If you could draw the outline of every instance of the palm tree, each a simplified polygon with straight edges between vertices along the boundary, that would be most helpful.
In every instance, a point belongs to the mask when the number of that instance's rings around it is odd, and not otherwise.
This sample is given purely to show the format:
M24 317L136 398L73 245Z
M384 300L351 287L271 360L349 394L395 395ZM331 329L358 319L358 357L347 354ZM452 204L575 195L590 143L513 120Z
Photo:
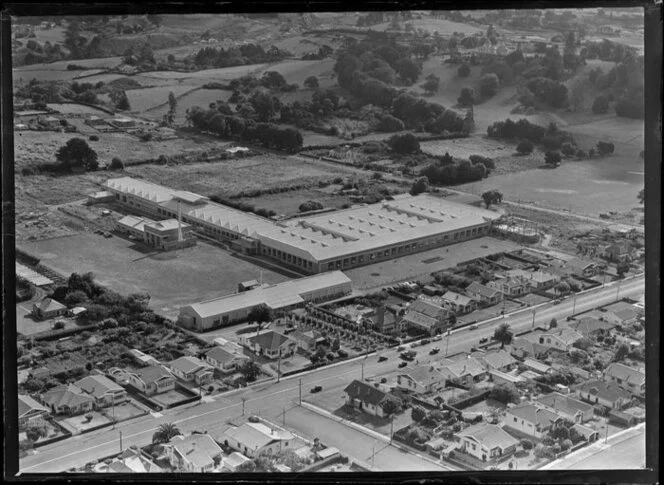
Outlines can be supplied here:
M153 444L160 444L169 442L172 438L182 434L175 424L171 423L164 423L159 426L157 431L153 434L152 441Z

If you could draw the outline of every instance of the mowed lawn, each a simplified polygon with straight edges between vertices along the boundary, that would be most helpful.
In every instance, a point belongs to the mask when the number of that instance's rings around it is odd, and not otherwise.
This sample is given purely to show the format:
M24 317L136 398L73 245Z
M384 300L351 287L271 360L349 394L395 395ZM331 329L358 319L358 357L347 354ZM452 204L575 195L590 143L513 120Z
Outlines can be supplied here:
M22 248L40 258L44 264L64 274L93 272L98 282L124 295L136 292L147 292L151 297L150 306L159 313L171 317L177 316L179 307L204 300L233 293L239 282L259 278L261 268L233 256L222 249L201 241L195 247L169 252L147 251L144 245L140 247L133 242L119 237L107 238L92 234L80 234L75 236L25 243ZM289 280L284 276L263 268L263 282L274 283Z

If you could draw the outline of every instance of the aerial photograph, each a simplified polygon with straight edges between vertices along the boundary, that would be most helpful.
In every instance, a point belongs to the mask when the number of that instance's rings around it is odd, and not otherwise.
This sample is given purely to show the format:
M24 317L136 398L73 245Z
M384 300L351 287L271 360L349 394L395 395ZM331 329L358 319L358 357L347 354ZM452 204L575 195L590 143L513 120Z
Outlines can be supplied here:
M11 18L14 165L17 376L19 470L23 474L438 472L646 469L645 146L644 7L578 8L277 13L15 16Z

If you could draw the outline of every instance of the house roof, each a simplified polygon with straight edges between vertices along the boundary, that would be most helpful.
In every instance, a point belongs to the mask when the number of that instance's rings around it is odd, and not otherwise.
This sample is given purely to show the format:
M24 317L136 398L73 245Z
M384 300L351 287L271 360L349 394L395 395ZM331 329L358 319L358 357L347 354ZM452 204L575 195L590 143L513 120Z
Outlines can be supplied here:
M162 468L157 465L143 453L139 450L131 448L127 448L124 452L120 454L118 458L121 461L113 463L121 463L130 469L134 473L160 473L164 471Z
M621 379L639 385L645 383L645 374L637 369L618 362L613 362L604 371L604 375L605 375Z
M500 426L489 424L481 424L479 425L471 426L459 434L460 437L468 437L473 438L490 450L497 448L505 449L511 446L517 445L519 441L501 428Z
M504 350L500 350L486 353L477 357L484 361L487 365L498 369L513 364L517 362L510 354L510 353L503 349Z
M582 338L584 336L573 329L568 327L561 327L542 334L543 337L554 336L561 340L565 345L571 345Z
M244 359L250 359L246 356L236 354L228 351L219 346L215 346L206 353L206 357L207 356L216 361L222 363L230 362L237 358Z
M572 416L579 412L585 413L593 411L593 407L590 405L570 396L555 392L550 393L538 398L537 401L539 404L553 408L562 413Z
M622 389L613 383L608 383L599 379L592 380L583 382L574 388L577 391L586 392L611 402L615 402L621 399L627 400L631 398L631 394L627 391Z
M442 299L450 302L454 302L455 304L466 305L470 304L470 303L475 301L474 299L466 295L464 295L451 291L447 291L442 295Z
M598 433L597 430L588 427L578 423L576 423L571 427L574 429L580 434L586 438Z
M494 288L491 288L474 281L466 288L466 292L471 293L476 293L486 298L491 298L500 293L500 291Z
M427 316L433 318L439 318L448 312L441 306L436 304L430 300L425 299L421 297L412 302L408 308L411 310Z
M446 376L432 366L428 366L419 366L409 370L402 374L410 378L417 383L424 386L438 382L443 382L446 380Z
M387 394L371 385L370 385L358 380L355 380L343 390L351 397L373 405L377 405L381 403Z
M164 367L160 365L152 365L135 371L135 374L139 376L146 384L155 382L161 378L166 377L173 378L172 374Z
M550 410L529 403L525 403L514 407L508 410L507 413L534 424L538 424L543 427L547 427L554 423L562 417Z
M568 266L577 269L582 269L582 270L592 266L595 266L595 263L578 258L574 258L572 259L567 261L566 264Z
M616 311L610 311L623 322L630 320L632 320L638 317L638 313L633 309L624 309Z
M570 327L576 331L582 334L587 335L594 333L600 330L608 330L614 327L615 325L605 321L590 317L584 317L578 321L570 323Z
M183 439L175 438L169 443L181 456L189 461L193 465L196 470L208 465L214 461L214 457L222 455L222 449L208 434L195 434Z
M24 415L33 410L38 411L48 412L49 410L34 399L28 395L18 395L18 414L19 418L23 417Z
M204 368L210 369L209 365L196 357L188 356L184 356L170 362L169 365L172 369L175 369L185 374L196 372Z
M273 351L277 350L286 342L290 340L287 336L271 330L251 337L247 340L265 350L269 350Z
M39 302L34 305L38 308L43 312L54 311L66 309L66 306L50 298L45 298Z
M75 382L75 385L82 389L96 398L103 397L108 392L114 393L124 391L124 389L116 383L103 375L90 375Z
M550 366L536 359L530 358L531 357L526 357L523 362L524 365L538 372L545 373L552 369Z
M484 374L486 371L480 362L473 358L468 358L443 366L440 371L446 369L454 375L452 376L461 377L468 375L475 377Z
M255 450L260 449L274 441L282 439L280 435L274 435L269 432L269 427L267 433L263 430L250 425L255 423L245 423L238 427L232 427L226 430L223 435L223 439L229 439L241 444L251 450Z
M42 400L49 405L56 407L65 406L73 407L88 402L94 401L93 397L87 394L83 390L72 384L55 387L42 395Z
M416 326L424 327L429 329L435 327L439 322L436 318L430 317L416 311L408 310L403 316L401 320L402 323L408 323L412 324Z

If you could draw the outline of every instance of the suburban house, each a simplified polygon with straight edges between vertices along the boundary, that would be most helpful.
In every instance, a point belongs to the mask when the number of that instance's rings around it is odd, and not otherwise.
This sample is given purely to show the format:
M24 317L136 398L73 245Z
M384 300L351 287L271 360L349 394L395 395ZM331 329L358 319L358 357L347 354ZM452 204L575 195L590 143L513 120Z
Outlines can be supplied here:
M599 268L596 264L579 258L574 258L574 259L567 261L566 265L571 274L584 277L590 277L594 276L598 274Z
M78 387L94 397L97 408L100 408L124 402L128 399L126 390L122 387L110 379L102 375L90 375L73 383Z
M524 403L512 408L508 408L505 415L504 422L505 427L513 429L520 433L526 434L535 438L539 439L546 435L550 430L554 428L562 422L563 418L555 412L543 407L539 407L530 403Z
M522 277L498 276L498 279L488 282L486 286L496 289L502 293L506 297L516 297L527 293L528 281Z
M153 462L150 456L133 446L126 449L118 456L113 459L110 463L103 461L95 466L94 472L99 473L163 473L164 470Z
M522 278L527 281L528 286L534 290L544 290L552 287L560 281L560 277L554 274L546 272L540 270L536 271L527 271L520 269L514 269L506 272L509 276L513 277Z
M175 388L175 379L171 373L164 367L160 365L156 365L143 368L134 372L126 372L126 376L128 383L141 391L148 396L151 395L166 392Z
M484 367L480 362L473 358L468 358L453 362L445 365L439 369L441 373L445 375L446 379L451 380L464 385L471 384L475 382L479 382L488 376L487 370Z
M629 325L633 324L637 322L639 318L639 314L635 308L627 308L623 309L615 310L610 310L604 311L602 316L603 320L610 323L614 325Z
M242 453L250 458L255 458L264 454L271 455L292 447L294 438L292 434L286 431L275 429L261 423L256 423L248 422L236 427L232 427L224 431L222 435L218 438L218 441L229 447Z
M39 421L49 415L49 409L44 406L28 395L18 395L18 416L19 428L23 428L30 425L31 423Z
M457 435L460 443L460 450L473 456L482 461L490 461L511 453L515 452L519 441L497 425L487 424L473 425Z
M446 376L437 370L432 366L420 366L409 370L404 373L397 375L397 387L419 393L425 393L434 392L444 388L446 383Z
M613 382L623 389L624 389L635 395L643 395L645 392L645 373L639 370L621 363L615 362L609 365L603 372L603 379L608 382Z
M132 349L127 352L132 359L139 364L143 366L159 365L159 361L153 357L144 353L137 349Z
M469 313L477 308L477 301L468 296L451 291L448 291L443 294L441 298L446 307L456 314L462 314Z
M617 386L616 384L603 381L595 378L595 380L586 381L575 387L574 392L582 399L589 403L602 405L612 409L621 409L631 401L632 397L629 392Z
M625 242L611 244L604 248L603 252L603 256L608 260L612 262L628 262L634 259L635 254L636 250L630 243L625 241Z
M53 414L76 415L91 411L95 408L95 399L77 386L70 384L58 386L48 391L41 396L41 400L45 405L49 406Z
M234 452L224 458L223 462L223 466L224 470L227 470L231 472L236 472L239 466L252 460L241 453L237 452Z
M224 349L220 346L216 346L205 353L205 357L204 358L207 363L224 374L232 373L238 371L243 365L251 360L248 356L234 353Z
M45 320L58 317L59 316L64 316L67 312L67 307L64 305L50 298L45 298L40 301L33 304L32 314L39 320Z
M510 353L503 349L484 353L478 352L470 355L485 365L488 370L510 371L517 366L518 362Z
M290 333L288 337L297 343L298 348L308 352L314 352L318 346L324 344L328 340L319 333L313 330L305 331L297 330Z
M553 368L545 363L538 360L530 357L526 357L522 363L526 368L535 372L541 375L547 374L553 372Z
M209 472L213 471L221 465L223 450L208 434L194 434L188 437L177 436L164 446L165 453L172 467L179 471L192 473Z
M584 317L569 323L569 327L573 329L577 332L585 336L590 336L602 331L609 332L615 325L606 321L591 317Z
M414 329L428 333L429 335L433 335L443 328L443 324L437 319L409 309L403 316L398 324L403 328Z
M545 407L554 411L566 419L576 423L583 423L593 418L594 412L593 407L568 395L562 394L557 392L553 392L540 397L536 401L538 405Z
M286 336L277 332L270 330L248 338L244 340L245 345L257 355L266 357L270 359L276 359L280 357L286 357L294 354L297 347L297 343Z
M564 327L560 328L557 328L539 335L538 342L541 345L560 351L567 352L571 350L574 343L583 338L583 335L568 327Z
M209 364L196 357L184 356L172 361L168 365L172 373L172 374L184 381L188 382L192 382L198 385L207 384L213 380L213 369Z
M481 284L475 281L474 281L464 290L468 295L474 299L488 305L492 305L502 301L503 295L498 289L489 287Z
M369 384L355 379L352 383L347 386L344 390L346 394L346 404L359 409L369 414L380 417L385 417L386 415L381 406L387 396L386 393Z
M548 346L539 344L539 340L542 333L540 332L533 332L526 335L518 337L514 337L512 341L509 345L510 353L519 358L530 356L537 358L545 354L549 350Z

